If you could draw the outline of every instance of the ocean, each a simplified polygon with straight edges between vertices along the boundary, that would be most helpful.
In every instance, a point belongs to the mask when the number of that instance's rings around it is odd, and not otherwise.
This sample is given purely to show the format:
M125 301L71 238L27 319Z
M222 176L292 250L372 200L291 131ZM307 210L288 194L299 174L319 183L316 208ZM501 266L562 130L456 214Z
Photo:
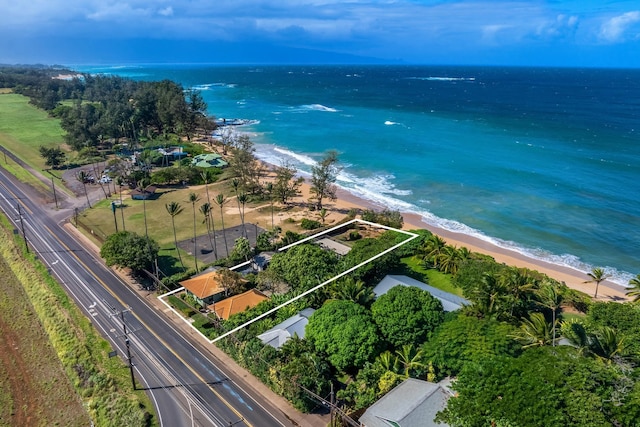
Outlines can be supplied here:
M428 224L471 235L531 257L587 272L593 267L603 267L616 283L626 285L640 270L640 70L475 67L383 66L224 66L172 64L168 65L104 66L74 66L78 71L111 74L143 80L172 79L187 88L199 89L208 104L209 113L219 118L238 118L252 121L239 129L252 135L258 157L275 165L287 160L304 173L330 149L338 150L342 168L338 182L339 186L382 207L420 214Z

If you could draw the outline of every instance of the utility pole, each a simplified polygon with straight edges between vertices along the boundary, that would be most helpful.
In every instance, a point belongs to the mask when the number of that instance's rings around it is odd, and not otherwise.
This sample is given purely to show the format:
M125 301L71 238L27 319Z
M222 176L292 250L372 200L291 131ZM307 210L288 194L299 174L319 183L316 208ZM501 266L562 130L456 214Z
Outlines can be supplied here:
M324 406L329 408L332 414L332 421L334 417L334 413L341 417L342 421L347 423L353 427L362 427L362 424L354 420L344 411L333 402L330 402L313 392L302 386L298 384L298 388L299 387L313 399L318 402ZM333 401L333 390L330 399Z
M112 316L119 316L121 320L123 328L123 337L125 338L125 342L127 357L128 364L133 390L137 390L134 374L132 359L130 348L130 341L128 336L128 332L124 317L124 313L130 311L130 308L123 310L118 311L115 307L111 306L105 301L103 300L112 311Z
M57 209L58 209L58 205L57 196L54 183L54 179L52 176L51 179L53 192L56 208Z
M18 203L17 206L18 214L21 226L23 237L25 244L26 252L28 253L30 252L28 243L26 235L24 226L24 222L21 211L20 203Z

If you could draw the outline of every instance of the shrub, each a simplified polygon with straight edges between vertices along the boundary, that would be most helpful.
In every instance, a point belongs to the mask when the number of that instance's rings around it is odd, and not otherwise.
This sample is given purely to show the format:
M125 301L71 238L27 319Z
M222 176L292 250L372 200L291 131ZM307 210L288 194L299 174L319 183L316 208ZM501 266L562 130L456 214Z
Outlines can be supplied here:
M301 227L306 230L313 230L321 227L321 226L320 222L314 220L310 220L304 217L301 221Z

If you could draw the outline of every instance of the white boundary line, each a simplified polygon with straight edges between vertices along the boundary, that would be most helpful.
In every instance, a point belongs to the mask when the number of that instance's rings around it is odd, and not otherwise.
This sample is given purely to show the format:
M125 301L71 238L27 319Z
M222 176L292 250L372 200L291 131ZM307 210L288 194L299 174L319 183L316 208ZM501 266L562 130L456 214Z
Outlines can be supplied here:
M221 335L211 340L210 340L189 322L179 313L164 300L164 298L184 290L184 286L159 296L160 301L181 318L193 329L198 332L201 336L211 344L226 337L251 324L273 313L307 295L346 275L380 257L406 244L420 235L417 234L359 219L354 219L344 223L340 224L324 231L308 237L279 249L279 253L292 247L317 238L338 229L346 227L354 223L360 223L388 230L398 232L410 236L407 240L399 243L347 270L308 290L284 303L283 303ZM248 260L229 269L234 270L250 263Z

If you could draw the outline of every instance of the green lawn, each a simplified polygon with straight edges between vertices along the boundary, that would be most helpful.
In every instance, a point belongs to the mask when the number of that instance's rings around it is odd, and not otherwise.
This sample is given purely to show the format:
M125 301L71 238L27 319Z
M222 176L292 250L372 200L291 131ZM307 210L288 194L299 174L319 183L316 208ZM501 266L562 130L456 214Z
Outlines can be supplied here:
M405 271L401 273L409 276L427 283L431 286L439 289L462 297L462 290L453 285L451 279L451 275L442 273L433 269L425 269L421 260L413 256L400 259Z
M0 144L8 149L27 163L36 169L41 170L45 168L44 159L41 158L38 150L39 146L55 147L64 145L63 136L64 132L60 126L60 120L49 117L46 112L37 108L29 103L29 99L21 95L3 92L0 96Z

